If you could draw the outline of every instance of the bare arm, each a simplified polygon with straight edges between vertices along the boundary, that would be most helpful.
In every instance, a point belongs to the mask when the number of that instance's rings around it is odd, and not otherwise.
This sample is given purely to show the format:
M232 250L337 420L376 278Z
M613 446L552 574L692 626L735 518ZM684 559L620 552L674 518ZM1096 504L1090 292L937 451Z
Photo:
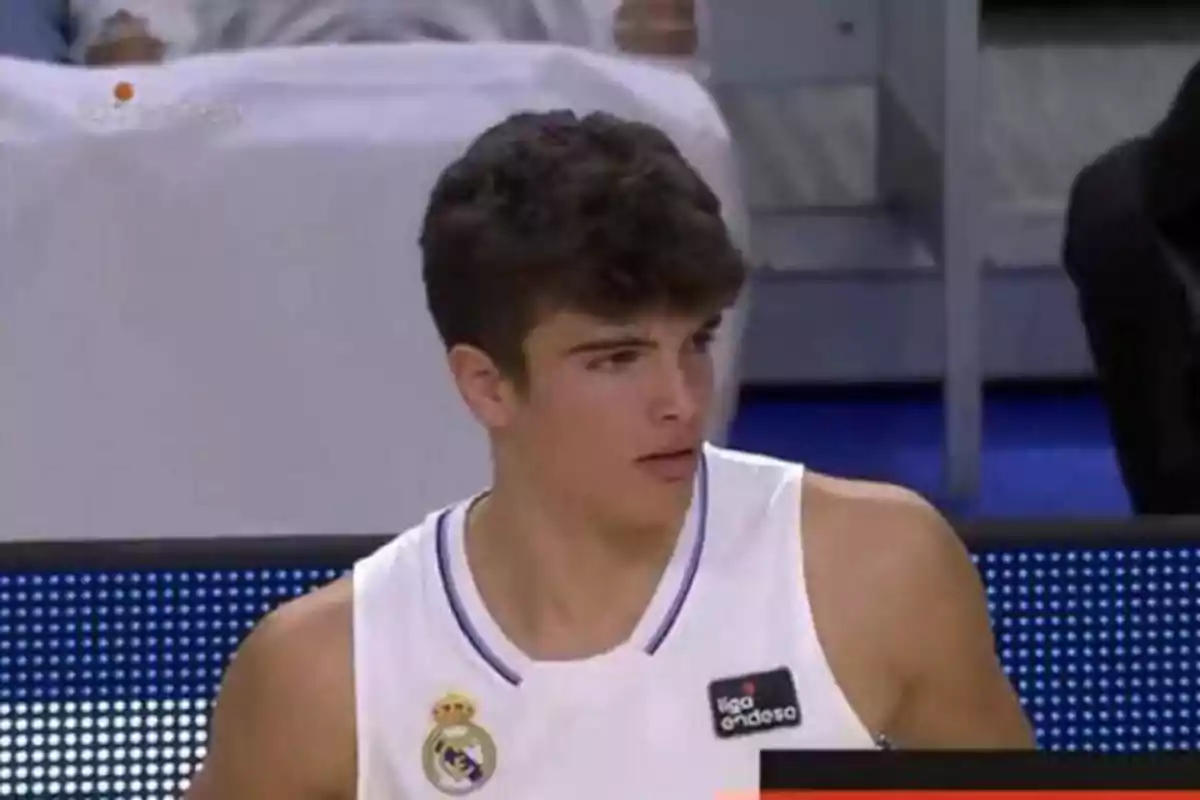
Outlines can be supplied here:
M348 585L336 584L277 610L254 630L230 664L217 701L211 727L208 758L185 796L185 800L354 800L354 718Z
M904 567L898 571L898 619L908 622L892 641L903 682L900 702L887 732L898 746L911 749L1028 749L1035 745L1032 729L996 655L984 588L964 545L943 518L921 499L911 496L897 534L904 547L897 555Z

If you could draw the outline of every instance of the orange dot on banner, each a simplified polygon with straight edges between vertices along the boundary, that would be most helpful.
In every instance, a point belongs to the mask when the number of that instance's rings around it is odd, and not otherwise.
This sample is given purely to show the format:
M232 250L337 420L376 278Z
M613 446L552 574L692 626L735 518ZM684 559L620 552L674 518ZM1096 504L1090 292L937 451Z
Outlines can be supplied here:
M134 88L132 84L128 82L123 81L116 84L113 90L113 95L118 101L123 103L131 100L134 95Z

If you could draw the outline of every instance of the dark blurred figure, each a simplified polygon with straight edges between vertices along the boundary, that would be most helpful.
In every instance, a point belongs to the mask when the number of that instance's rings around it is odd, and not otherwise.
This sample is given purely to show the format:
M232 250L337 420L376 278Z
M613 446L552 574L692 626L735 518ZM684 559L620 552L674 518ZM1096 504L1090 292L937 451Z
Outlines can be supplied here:
M1123 143L1102 155L1078 175L1069 200L1063 260L1077 288L1080 307L1105 399L1122 474L1135 511L1140 514L1200 514L1200 66L1190 69L1164 120L1149 134Z

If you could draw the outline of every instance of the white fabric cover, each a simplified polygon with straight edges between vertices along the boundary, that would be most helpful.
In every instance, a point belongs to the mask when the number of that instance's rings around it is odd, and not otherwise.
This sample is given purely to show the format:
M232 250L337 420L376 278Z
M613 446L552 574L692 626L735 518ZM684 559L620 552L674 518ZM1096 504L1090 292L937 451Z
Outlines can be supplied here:
M724 199L731 225L743 242L746 225L728 133L708 94L686 74L555 46L415 44L325 47L207 56L157 67L89 71L16 61L0 61L0 396L0 540L389 532L403 530L426 509L477 489L487 478L486 442L455 394L423 298L416 236L428 193L439 171L485 128L519 109L603 109L663 126ZM733 368L741 315L735 314L718 354L727 415L737 386ZM121 106L112 97L118 80L132 84L134 98Z

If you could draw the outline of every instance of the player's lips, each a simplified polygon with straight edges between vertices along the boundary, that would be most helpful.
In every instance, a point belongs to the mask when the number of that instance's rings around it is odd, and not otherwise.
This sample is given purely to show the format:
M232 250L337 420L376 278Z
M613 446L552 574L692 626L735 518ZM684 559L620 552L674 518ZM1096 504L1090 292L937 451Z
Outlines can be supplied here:
M669 483L675 483L690 480L694 474L697 462L698 452L696 448L687 448L659 452L640 457L636 462L654 476L659 479Z

